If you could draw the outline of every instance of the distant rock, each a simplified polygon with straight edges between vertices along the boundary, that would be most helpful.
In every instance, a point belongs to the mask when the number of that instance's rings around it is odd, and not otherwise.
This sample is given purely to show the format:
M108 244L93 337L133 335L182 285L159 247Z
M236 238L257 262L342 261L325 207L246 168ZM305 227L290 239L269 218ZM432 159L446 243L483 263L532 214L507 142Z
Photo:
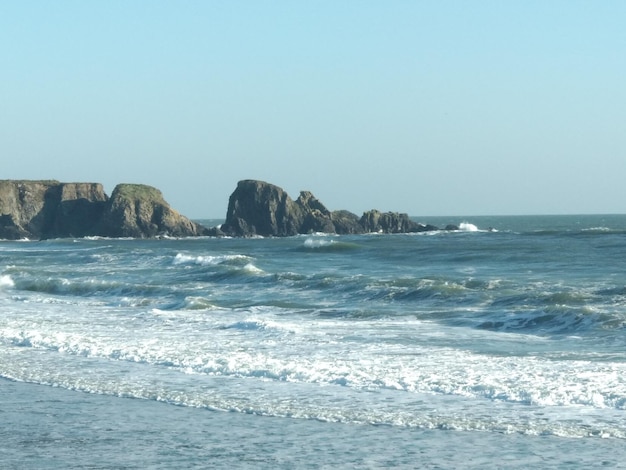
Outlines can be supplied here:
M423 231L424 226L411 220L406 213L388 212L383 213L377 210L372 210L364 213L360 220L360 223L366 232L397 233L410 233Z
M185 237L203 235L205 229L172 209L163 197L161 191L153 187L139 184L119 184L115 188L98 225L98 234L110 237L150 238L160 236Z
M226 220L221 229L226 235L246 237L255 236L290 236L298 234L302 219L302 213L285 191L277 186L257 180L241 180L229 199Z
M59 203L55 212L53 229L48 233L48 237L77 237L97 235L96 228L107 206L108 197L105 193L102 185L98 183L60 183L60 190Z
M346 210L336 210L331 213L331 217L335 229L335 233L342 234L361 234L366 231L360 222L360 218L355 214Z
M313 233L317 232L328 233L335 233L336 229L333 221L331 212L309 191L301 191L300 195L295 203L295 210L299 215L298 220L299 224L298 229L298 233Z
M420 224L411 220L407 214L391 212L382 213L376 210L368 211L360 218L351 212L343 210L331 212L309 191L302 191L297 200L293 201L283 189L272 184L256 180L241 180L230 197L226 220L221 229L226 235L247 237L254 236L287 236L317 232L343 234L356 234L373 232L394 233L407 233L431 230L439 230L435 226Z
M204 234L207 229L182 216L169 207L158 190L145 185L118 185L110 199L105 193L101 183L61 183L55 180L28 181L24 180L0 180L0 239L38 239L95 236L126 237L135 237L144 238L162 235L179 236L194 236Z
M16 180L1 180L0 185L0 238L10 239L29 238L46 238L90 235L95 222L99 219L108 198L103 190L102 185L94 183L63 183L53 180L30 181Z
M413 221L406 213L367 211L360 217L346 210L331 211L309 191L302 191L295 202L281 187L258 180L241 180L229 199L226 220L220 227L206 228L185 217L169 206L158 189L143 184L118 184L109 199L100 183L64 183L54 180L0 180L0 239L37 239L93 236L143 238L164 237L224 236L245 237L259 236L278 237L321 232L333 234L390 233L405 233L440 230L432 225L423 225ZM447 230L459 229L448 225Z

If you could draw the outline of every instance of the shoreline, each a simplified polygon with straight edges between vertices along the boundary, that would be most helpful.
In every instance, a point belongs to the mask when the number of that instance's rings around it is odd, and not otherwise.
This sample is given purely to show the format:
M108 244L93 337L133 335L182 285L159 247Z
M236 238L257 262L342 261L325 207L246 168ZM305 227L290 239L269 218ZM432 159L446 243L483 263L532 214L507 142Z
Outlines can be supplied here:
M387 426L353 425L294 419L274 418L169 405L161 402L93 394L0 378L0 417L5 425L0 432L0 451L6 469L35 468L63 469L92 468L102 469L213 468L382 468L454 468L461 465L467 468L526 468L531 467L554 468L588 468L599 464L606 467L619 466L626 455L622 441L614 439L569 439L550 436L530 436L446 430L415 429Z

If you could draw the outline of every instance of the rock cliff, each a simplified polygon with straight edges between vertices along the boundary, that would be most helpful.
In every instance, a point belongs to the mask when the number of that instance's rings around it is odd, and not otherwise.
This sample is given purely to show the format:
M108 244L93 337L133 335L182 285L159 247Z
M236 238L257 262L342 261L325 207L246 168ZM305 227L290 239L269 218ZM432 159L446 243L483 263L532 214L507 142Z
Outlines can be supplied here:
M300 212L293 201L284 190L274 185L254 180L244 180L239 182L235 190L229 198L226 220L221 228L224 233L234 236L289 236L298 234L300 226Z
M153 237L159 235L184 236L194 236L203 234L206 229L175 212L164 200L160 192L153 188L141 185L117 185L111 198L106 195L100 183L63 183L53 180L30 181L16 180L0 180L0 239L36 239L91 236L132 237Z
M376 210L368 211L360 218L351 212L343 210L330 212L311 192L302 191L297 200L293 201L283 189L272 184L256 180L241 180L230 197L226 219L221 229L228 236L287 236L317 232L343 234L355 234L375 232L394 233L405 233L438 230L438 228L431 225L423 225L413 221L406 214L391 212L382 213Z
M168 236L181 237L202 235L205 228L181 215L170 207L158 189L146 185L132 184L119 184L115 188L98 225L98 234L110 237L150 238L158 236Z
M290 236L317 232L343 234L380 233L403 233L440 230L435 226L418 224L410 219L406 213L367 211L360 217L346 210L331 211L309 191L302 191L295 201L280 187L259 180L241 180L229 199L226 220L221 227L208 229L183 216L169 206L158 189L141 184L118 184L109 199L100 183L64 183L54 180L27 181L23 180L0 180L0 239L38 239L95 236L145 238L165 236L190 237L203 235L244 237L257 236Z

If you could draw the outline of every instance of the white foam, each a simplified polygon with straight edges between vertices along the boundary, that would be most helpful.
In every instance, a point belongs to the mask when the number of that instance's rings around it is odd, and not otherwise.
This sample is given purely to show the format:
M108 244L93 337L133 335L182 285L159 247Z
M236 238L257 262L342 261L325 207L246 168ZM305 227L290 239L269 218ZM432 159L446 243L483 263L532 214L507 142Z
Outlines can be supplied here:
M459 224L459 229L460 231L471 232L475 232L479 231L478 227L475 225L468 222L463 222Z
M175 257L173 263L177 265L184 264L193 264L206 266L209 265L216 265L231 261L244 260L250 260L248 256L239 254L231 255L207 255L193 256L181 253L178 253Z
M334 240L330 240L314 238L307 238L304 242L304 246L307 248L321 248L326 247L331 245L336 242Z
M15 286L15 284L12 278L8 275L1 275L0 278L0 288L11 288Z
M245 272L252 274L263 274L264 272L263 270L257 267L253 264L252 263L248 263L243 268Z

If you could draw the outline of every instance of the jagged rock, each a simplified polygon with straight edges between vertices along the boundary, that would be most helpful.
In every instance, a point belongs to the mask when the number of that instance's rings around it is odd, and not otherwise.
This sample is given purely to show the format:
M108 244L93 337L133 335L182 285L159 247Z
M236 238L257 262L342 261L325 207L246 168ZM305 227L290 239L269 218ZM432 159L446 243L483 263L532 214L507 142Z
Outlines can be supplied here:
M406 213L388 212L383 213L377 210L372 210L364 213L360 220L360 223L366 232L399 233L404 233L419 232L422 226L411 220Z
M43 233L53 221L53 212L52 207L56 206L55 201L56 191L60 183L54 180L36 181L2 180L0 184L0 213L3 217L3 224L0 230L0 237L9 239L26 238L39 238L39 234Z
M0 239L13 240L28 238L32 235L25 230L14 220L14 216L10 214L2 214L0 217Z
M309 191L302 191L297 200L293 201L285 191L278 186L257 180L241 180L230 197L226 219L221 229L228 236L287 236L317 232L344 234L359 234L368 232L405 233L438 230L438 228L431 225L425 225L412 221L406 213L389 212L383 213L376 210L365 212L361 218L351 212L343 210L331 212ZM220 235L218 230L210 233Z
M225 233L232 236L290 236L298 234L303 218L302 210L288 195L285 191L277 186L262 181L252 180L241 180L229 199L226 220L221 229Z
M61 183L60 188L59 203L56 212L53 230L48 234L57 237L80 237L92 235L97 235L96 228L104 212L108 199L101 184L97 183Z
M124 236L145 238L160 235L183 236L205 235L206 229L182 216L169 207L158 190L144 185L119 185L110 200L100 183L63 183L53 180L32 181L2 180L0 184L0 239L19 239L23 238L36 239L74 237L97 235L116 237Z
M0 182L0 238L12 239L25 238L46 238L89 235L100 216L108 198L99 183L63 183L53 180L32 181L4 180Z
M335 233L335 226L333 222L331 213L310 191L301 191L300 195L295 203L302 215L302 219L298 229L298 233L313 233L317 232L328 233Z
M177 237L196 236L204 234L204 228L181 215L170 207L158 189L150 186L138 184L119 184L115 188L107 205L98 227L98 233L104 236L117 237L149 238L159 236L172 236Z
M336 233L341 234L359 234L364 233L364 229L360 222L360 218L355 214L346 210L338 210L332 212L331 217Z

